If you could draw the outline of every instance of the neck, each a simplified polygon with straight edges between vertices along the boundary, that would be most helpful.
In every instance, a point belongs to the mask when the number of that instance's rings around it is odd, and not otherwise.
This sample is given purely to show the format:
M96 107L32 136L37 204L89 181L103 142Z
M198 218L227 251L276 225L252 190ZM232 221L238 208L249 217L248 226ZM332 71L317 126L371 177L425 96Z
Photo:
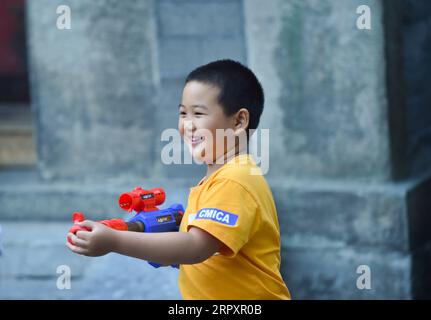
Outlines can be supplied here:
M211 164L207 164L207 170L206 175L204 181L213 173L216 171L225 164L237 156L246 153L246 148L241 148L241 150L238 146L235 148L233 148L227 152L222 156L218 158Z

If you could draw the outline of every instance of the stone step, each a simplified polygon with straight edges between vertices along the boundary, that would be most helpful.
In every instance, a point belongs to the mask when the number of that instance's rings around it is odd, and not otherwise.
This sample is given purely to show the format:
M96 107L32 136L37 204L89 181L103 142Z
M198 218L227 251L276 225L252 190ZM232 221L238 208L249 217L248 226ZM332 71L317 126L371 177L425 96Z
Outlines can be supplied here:
M66 233L70 227L70 223L52 222L8 222L0 221L3 230L2 243L3 251L0 257L0 300L5 299L167 299L181 299L177 283L178 270L170 267L154 269L145 261L111 253L102 257L92 258L74 254L65 246ZM65 275L58 266L67 266L70 273L70 289L62 289L57 287L57 282L60 276Z
M180 203L186 207L189 189L196 181L184 179L146 179L142 177L136 177L127 180L79 181L44 180L39 175L37 171L29 169L0 171L0 219L17 221L19 220L70 221L72 213L76 211L81 211L90 219L96 220L112 218L132 217L118 206L118 198L121 193L130 191L137 186L147 189L158 187L164 188L166 193L166 201L159 208L164 208L174 203Z

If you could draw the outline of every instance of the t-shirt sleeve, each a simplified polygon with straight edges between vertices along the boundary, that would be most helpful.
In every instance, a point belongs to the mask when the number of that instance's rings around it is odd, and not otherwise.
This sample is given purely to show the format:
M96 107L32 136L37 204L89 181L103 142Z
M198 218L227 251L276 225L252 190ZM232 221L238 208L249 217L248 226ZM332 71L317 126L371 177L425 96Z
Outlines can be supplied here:
M216 181L201 195L197 212L195 218L188 224L187 231L193 226L201 229L209 233L225 245L220 249L220 254L231 257L234 257L252 235L257 226L257 206L256 202L249 192L240 183L227 179L221 179Z

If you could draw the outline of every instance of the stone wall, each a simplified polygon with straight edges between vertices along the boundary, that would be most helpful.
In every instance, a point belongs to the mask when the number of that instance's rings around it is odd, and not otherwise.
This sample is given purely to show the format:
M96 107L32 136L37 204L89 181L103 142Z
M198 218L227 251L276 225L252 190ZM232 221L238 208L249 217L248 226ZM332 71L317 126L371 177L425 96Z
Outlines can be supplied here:
M40 172L44 178L92 179L120 174L124 176L149 175L153 165L152 160L154 135L156 72L157 65L154 61L156 47L154 17L152 1L127 1L119 2L110 0L84 1L59 1L44 0L40 1L28 1L28 35L32 100ZM70 5L72 13L72 28L61 30L56 27L56 8L60 5Z
M262 82L267 97L260 129L270 128L270 165L267 177L276 201L282 237L282 273L294 299L405 299L430 297L431 280L426 270L431 260L429 221L431 183L427 173L430 157L429 131L431 123L429 85L430 7L428 1L388 0L269 0L209 0L114 1L110 0L40 0L28 2L28 36L33 110L38 152L38 170L0 171L0 221L2 225L3 248L0 260L0 298L139 298L143 299L178 298L175 269L152 270L143 261L112 255L97 259L85 259L67 253L64 236L73 211L80 210L93 219L123 216L117 205L117 196L137 185L166 188L167 203L180 202L186 204L189 188L202 177L205 167L194 165L165 166L160 160L160 152L165 143L159 140L163 129L177 127L177 109L185 76L195 67L218 58L231 58L248 64ZM74 290L66 292L56 289L56 265L65 264L72 266ZM72 30L57 30L55 8L61 4L71 5ZM364 3L372 9L372 30L356 29L356 8ZM357 289L357 267L367 265L371 271L371 290Z
M408 110L407 121L407 125L408 147L407 151L409 164L409 176L415 176L422 175L424 171L429 170L431 162L431 92L430 88L431 76L431 5L430 1L420 1L408 0L403 2L403 29L404 49L403 51L404 73L406 89L406 98L405 103Z
M379 298L407 299L424 295L430 282L423 269L423 263L429 260L427 245L429 239L422 226L427 225L427 210L429 203L423 194L429 187L421 167L422 178L406 180L411 166L406 153L413 140L406 138L408 130L416 126L406 123L406 116L428 125L427 112L421 109L424 119L419 119L412 108L403 102L418 99L408 88L404 86L402 65L404 45L401 41L403 29L402 9L405 2L379 1L272 1L268 4L257 1L245 1L246 31L250 66L262 81L268 97L261 126L271 128L271 165L268 176L276 200L283 240L283 274L295 298L329 299L346 298L374 299ZM356 27L356 7L367 4L371 10L372 30L361 30ZM367 265L371 271L373 284L371 290L361 290L356 287L357 267ZM420 143L421 149L428 148L427 143ZM406 42L412 53L416 51ZM421 161L427 161L422 152Z

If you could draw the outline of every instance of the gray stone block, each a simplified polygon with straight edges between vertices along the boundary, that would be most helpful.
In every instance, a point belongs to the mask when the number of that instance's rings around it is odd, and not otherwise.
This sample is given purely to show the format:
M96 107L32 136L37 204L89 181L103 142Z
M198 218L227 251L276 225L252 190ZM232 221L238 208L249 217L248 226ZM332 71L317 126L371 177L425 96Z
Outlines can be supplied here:
M348 183L313 181L270 181L277 207L280 226L284 260L282 271L286 278L294 298L304 299L408 299L429 297L431 278L426 270L430 260L429 212L431 207L429 196L431 185L429 176L403 183L365 185L358 183ZM354 271L360 265L368 265L372 271L374 284L372 290L358 290L355 286L357 276Z
M111 218L128 218L132 215L120 209L118 205L118 198L121 193L130 191L137 186L149 189L157 187L165 188L166 195L166 201L160 208L168 206L173 203L181 203L186 206L189 189L194 183L194 179L145 179L138 177L125 181L101 181L90 183L78 182L51 182L41 181L34 172L30 174L23 172L0 173L0 180L5 182L0 185L0 219L17 221L59 220L70 221L73 211L82 211L90 220L97 220Z
M227 1L208 1L204 2L188 1L158 1L157 8L159 37L160 71L162 79L184 79L187 74L195 68L205 63L222 58L229 58L242 61L246 61L244 34L243 29L242 2L235 0Z
M5 300L63 300L74 299L71 298L73 290L60 290L56 288L56 279L33 279L35 278L27 279L5 278L0 278L0 299Z
M159 48L160 59L160 74L162 79L184 79L190 71L202 64L202 40L198 38L191 38L174 37L168 38L160 39L159 43L160 49Z
M3 251L2 242L2 236L3 238L2 232L2 228L0 224L0 257L2 254L2 249Z
M1 221L5 231L4 238L4 253L0 261L0 299L181 299L177 283L178 270L169 267L156 269L152 267L145 261L114 254L109 254L103 257L93 258L73 254L64 244L67 231L71 225L66 223L26 222L18 223ZM56 268L61 265L70 266L71 278L71 288L62 290L56 287L59 275Z
M348 246L337 248L313 248L305 247L285 247L282 254L282 275L294 299L316 299L321 300L332 299L336 300L349 299L363 299L367 300L384 299L412 299L412 287L410 279L411 273L411 262L410 255L405 252L382 250L370 247L352 247ZM371 289L358 289L357 280L364 272L357 273L358 267L364 265L369 266Z
M278 39L278 47L272 52L281 85L279 103L283 114L276 115L283 118L283 135L274 137L272 141L279 143L287 156L277 164L278 173L295 178L387 180L390 176L389 147L385 77L385 63L384 36L381 1L320 1L319 0L281 2L281 29ZM356 7L367 3L372 9L372 30L360 30L356 28Z
M94 259L93 263L86 271L86 275L84 279L75 283L74 289L71 295L73 299L139 299L158 300L181 299L177 281L178 275L178 270L170 267L164 267L156 269L152 267L145 261L115 254L109 254L109 255Z
M212 37L225 36L234 36L241 35L243 26L242 13L242 2L238 0L208 1L203 2L199 1L181 1L163 0L157 2L157 9L159 20L159 33L161 37L182 36L208 36Z
M71 268L73 278L79 278L83 277L84 271L90 262L89 258L75 255L68 250L65 245L66 239L66 235L71 226L71 223L59 223L53 222L49 223L37 222L7 222L3 220L4 238L3 242L4 250L1 261L2 267L1 273L3 277L9 278L41 280L47 280L52 279L55 288L55 282L58 276L57 271L57 266L66 265Z
M108 0L89 1L43 1L29 2L28 13L29 58L31 67L32 101L35 114L39 167L43 177L50 178L60 177L86 179L123 174L134 175L140 173L148 175L151 171L151 146L154 109L154 96L157 74L154 59L156 43L152 1L129 1L120 3ZM70 30L59 30L56 26L56 7L61 4L71 7L72 23Z
M175 80L184 81L187 75L194 69L204 64L220 59L233 59L245 63L246 60L245 45L242 38L222 38L216 37L198 38L171 37L162 39L159 41L160 49L160 73L163 80ZM162 81L161 91L164 92L163 81Z
M279 97L282 90L283 90L281 80L278 76L278 64L274 57L274 52L278 46L278 39L281 28L282 17L280 8L283 0L276 0L265 2L258 0L250 0L244 2L245 20L245 28L247 48L247 58L248 64L260 81L264 90L265 96L265 106L260 120L259 129L269 129L269 136L270 146L268 152L270 163L266 176L275 179L279 178L283 171L280 167L284 166L283 160L286 156L286 152L283 143L279 142L285 134L282 117L285 107L279 103Z
M369 246L404 251L409 250L409 238L407 221L409 212L407 206L407 193L411 187L403 185L389 185L373 186L357 184L329 183L305 181L280 184L272 183L281 228L284 240L292 245L336 247L351 246Z
M203 44L203 63L205 64L211 62L215 60L224 59L231 59L246 64L246 54L245 43L243 37L236 37L234 38L214 38L209 41L205 41Z

